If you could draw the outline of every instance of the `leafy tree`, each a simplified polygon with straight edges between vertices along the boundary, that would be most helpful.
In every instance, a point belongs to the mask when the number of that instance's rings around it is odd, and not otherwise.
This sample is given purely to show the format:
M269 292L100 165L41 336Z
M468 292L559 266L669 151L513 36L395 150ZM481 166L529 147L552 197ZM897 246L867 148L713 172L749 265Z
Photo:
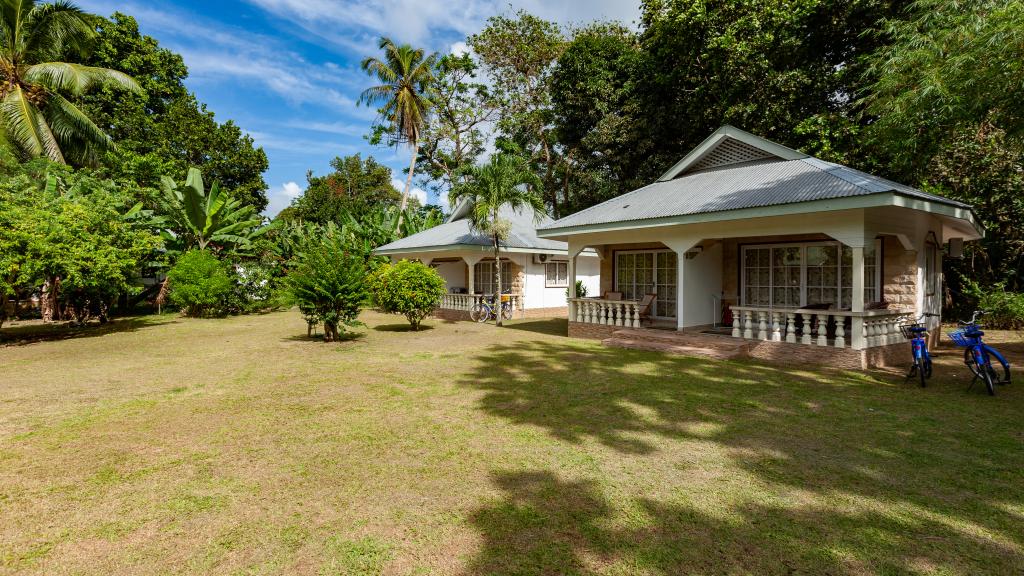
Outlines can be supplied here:
M446 285L444 280L434 269L419 262L403 260L397 263L380 266L369 278L370 291L378 308L387 313L400 314L404 315L414 330L418 330L423 320L433 312L446 292Z
M168 274L169 297L172 303L179 307L186 315L197 317L226 315L228 306L234 287L225 264L209 251L199 249L189 251L180 256Z
M382 83L367 89L360 96L359 102L379 106L379 110L395 143L403 142L411 145L412 153L405 188L401 197L400 210L404 211L407 204L419 148L421 133L434 104L431 98L431 91L434 80L433 72L437 58L436 54L425 55L423 49L416 49L407 44L397 45L390 39L383 37L378 42L379 49L384 51L384 58L368 57L362 60L361 68ZM378 131L374 140L379 141L382 134ZM399 226L403 215L399 212Z
M359 217L366 213L397 204L399 195L392 185L392 173L390 168L379 163L371 156L363 160L359 154L338 158L331 161L333 173L320 177L307 174L307 187L303 194L292 203L291 209L280 219L293 219L305 222L323 224L330 222L340 224L352 215Z
M345 327L358 325L357 318L362 304L368 295L365 284L366 274L366 264L362 255L350 250L341 234L327 234L311 240L296 257L296 264L286 277L286 283L303 316L311 323L323 322L326 341L337 341Z
M895 170L906 176L918 176L950 135L966 126L978 126L982 121L1006 131L1013 137L1024 136L1024 107L1021 103L1020 92L1024 78L1024 4L1018 1L992 0L917 0L908 7L909 17L902 15L886 19L880 27L879 37L892 39L870 56L866 77L870 83L863 94L868 113L875 119L870 133L892 156Z
M86 173L76 173L62 166L37 161L28 165L15 167L16 176L0 179L0 263L0 292L7 296L22 296L41 291L44 320L57 320L68 314L81 323L96 315L104 322L117 295L134 290L132 281L143 262L153 256L160 243L159 237L135 220L140 207L128 205L130 198L111 182L98 180Z
M423 127L420 138L421 146L416 169L427 177L427 183L436 193L448 193L463 169L475 163L485 150L486 138L484 127L495 118L497 109L487 87L474 79L479 68L469 54L457 55L450 54L438 59L435 74L436 80L433 88L434 114L430 122Z
M264 220L255 214L255 208L229 196L221 190L219 183L215 182L207 193L200 170L191 167L188 172L185 185L181 188L170 178L164 177L162 181L164 196L163 212L167 215L167 226L174 235L169 239L187 248L244 251L251 247L251 241L267 229L256 229Z
M466 171L468 178L454 187L449 196L450 205L457 206L464 201L471 204L470 219L471 227L491 238L495 261L495 301L500 307L501 297L501 277L500 250L501 242L505 241L510 231L510 222L501 216L503 209L519 210L530 209L538 222L545 212L544 200L534 191L543 184L532 171L527 160L516 153L502 152L492 156L487 164L471 167ZM499 327L502 323L501 314L496 314L496 322Z
M213 114L188 91L184 84L188 71L181 56L159 45L152 37L140 34L136 19L116 11L110 19L92 16L93 25L98 33L85 63L119 70L136 79L144 91L130 94L114 86L104 87L80 98L80 105L118 144L117 149L108 152L103 162L107 176L119 181L132 180L143 186L158 188L161 174L182 174L190 167L198 167L208 181L217 181L234 197L262 212L267 205L266 184L262 175L269 165L263 149L256 147L252 138L231 121L219 124Z
M95 153L111 147L111 139L80 109L63 95L80 96L96 86L113 85L129 91L139 91L139 85L127 75L111 69L87 66L65 59L69 56L79 58L95 34L88 24L84 13L71 3L63 0L40 4L33 0L22 0L17 2L9 1L0 4L0 124L8 139L26 157L45 156L56 162L64 163L68 158L80 163L90 161Z
M559 173L565 205L564 213L571 213L647 184L637 176L646 171L644 166L655 142L645 139L635 128L635 118L640 114L636 106L635 77L643 61L643 54L636 33L618 24L598 23L576 31L558 61L552 76L551 88L556 130L563 155Z
M541 189L556 218L560 213L554 170L559 163L551 95L552 76L556 61L565 48L566 42L563 33L557 25L520 10L512 17L500 15L489 18L486 26L481 32L470 37L469 44L479 56L491 80L499 107L499 127L506 136L529 154L532 161L538 164L544 176Z

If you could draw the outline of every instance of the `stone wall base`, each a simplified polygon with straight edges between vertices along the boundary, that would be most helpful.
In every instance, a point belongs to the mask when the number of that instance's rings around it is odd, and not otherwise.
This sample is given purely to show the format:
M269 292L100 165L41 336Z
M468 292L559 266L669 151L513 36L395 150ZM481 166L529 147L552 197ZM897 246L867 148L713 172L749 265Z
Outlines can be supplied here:
M680 338L692 337L698 339L700 347L715 347L717 341L723 349L735 350L740 343L737 358L751 358L771 363L789 366L812 367L824 366L848 370L899 367L905 366L910 353L908 343L895 344L863 350L771 341L734 339L729 336L681 332ZM611 337L622 327L573 322L568 322L568 333L569 337L604 340ZM634 331L631 339L638 339ZM664 337L665 332L660 331L659 336Z
M554 307L550 308L539 308L513 311L513 319L540 318L566 318L568 314L568 307ZM469 311L461 310L443 309L439 308L434 311L433 317L437 319L451 321L467 321L471 320Z

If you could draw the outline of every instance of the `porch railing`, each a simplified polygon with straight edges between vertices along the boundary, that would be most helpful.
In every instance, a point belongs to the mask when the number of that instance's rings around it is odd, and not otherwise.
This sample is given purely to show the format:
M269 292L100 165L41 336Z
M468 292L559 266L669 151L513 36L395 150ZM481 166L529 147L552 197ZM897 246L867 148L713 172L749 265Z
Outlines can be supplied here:
M608 300L592 298L569 298L570 308L570 320L581 323L636 328L640 327L640 310L638 301L618 300Z
M442 296L441 302L438 308L450 310L470 311L487 295L477 294L458 294L450 293ZM523 298L521 294L508 294L504 296L511 298L512 309L518 311L523 309Z
M732 336L738 338L785 342L842 348L849 346L855 349L870 348L906 342L900 327L910 318L910 314L889 310L872 310L860 312L810 309L786 309L740 306L730 306L733 314Z

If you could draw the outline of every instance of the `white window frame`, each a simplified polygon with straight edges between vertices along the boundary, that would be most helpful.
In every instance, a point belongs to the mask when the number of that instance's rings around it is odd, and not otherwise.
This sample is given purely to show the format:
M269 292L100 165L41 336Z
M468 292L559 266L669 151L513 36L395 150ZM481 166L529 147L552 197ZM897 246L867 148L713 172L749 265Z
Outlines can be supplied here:
M568 269L568 262L556 261L551 262L546 262L544 266L545 288L565 288L569 286ZM553 282L549 279L553 276L549 273L549 267L554 267L555 271L554 276L555 280ZM565 280L559 280L559 272L565 270L561 277Z
M651 254L653 259L651 271L653 282L653 290L656 295L658 292L658 254L667 253L676 254L671 249L663 248L664 249L653 248L651 249L625 250L617 250L614 252L613 267L613 288L618 291L620 278L618 277L619 271L619 259L621 255ZM670 316L662 315L657 297L653 305L654 311L651 318L666 320L675 319L676 315ZM673 296L678 295L679 287L675 285L675 291L669 293ZM672 278L673 283L678 283L678 268L677 273ZM680 303L675 300L676 314L678 314ZM676 263L677 267L682 265L677 255ZM666 293L665 298L670 296Z
M740 270L738 291L742 305L747 306L746 290L747 286L746 274L747 270L745 263L747 249L766 249L799 247L801 252L801 270L800 307L807 306L807 248L814 246L836 246L838 253L836 294L839 305L842 301L843 277L842 252L844 245L837 241L810 241L808 242L788 242L757 244L745 244L741 246L739 257L739 264ZM880 299L883 295L881 280L883 264L882 239L876 237L875 242L874 291ZM771 304L774 300L772 292L775 286L774 275L774 267L769 260L769 292L768 305L763 307L776 307ZM869 279L865 278L865 290L872 287L867 284Z
M493 295L494 273L494 260L480 260L473 269L476 276L474 279L474 289L477 294L489 295ZM503 284L507 283L508 290L511 291L514 283L511 272L511 260L503 258L501 261L503 268L502 280ZM506 292L503 288L502 293ZM507 267L507 275L505 267ZM485 291L484 286L487 287Z

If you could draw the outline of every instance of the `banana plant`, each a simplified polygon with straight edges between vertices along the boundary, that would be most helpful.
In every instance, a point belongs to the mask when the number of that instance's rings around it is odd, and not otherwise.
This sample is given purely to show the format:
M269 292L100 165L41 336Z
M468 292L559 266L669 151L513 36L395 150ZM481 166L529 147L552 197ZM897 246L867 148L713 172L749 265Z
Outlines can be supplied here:
M238 252L244 252L250 249L252 240L266 232L268 227L260 227L263 221L253 206L247 205L223 192L216 181L206 192L200 170L190 167L184 186L180 187L171 179L165 176L161 181L169 230L175 239L184 244L183 248L222 249Z

